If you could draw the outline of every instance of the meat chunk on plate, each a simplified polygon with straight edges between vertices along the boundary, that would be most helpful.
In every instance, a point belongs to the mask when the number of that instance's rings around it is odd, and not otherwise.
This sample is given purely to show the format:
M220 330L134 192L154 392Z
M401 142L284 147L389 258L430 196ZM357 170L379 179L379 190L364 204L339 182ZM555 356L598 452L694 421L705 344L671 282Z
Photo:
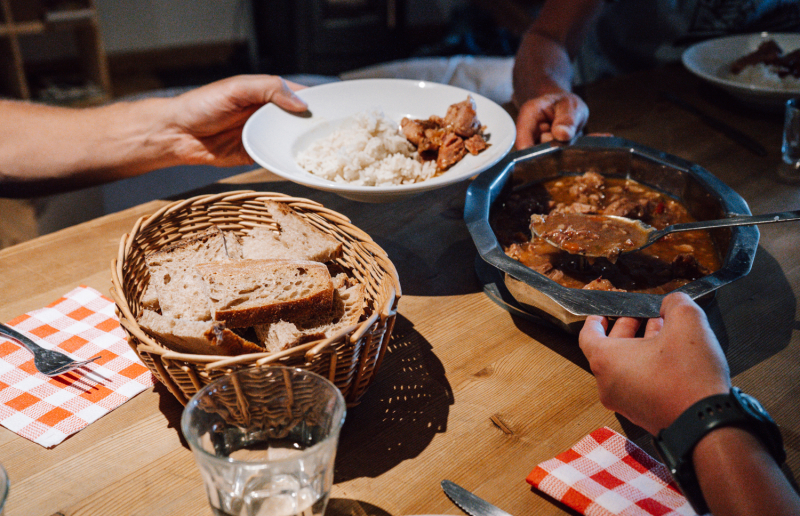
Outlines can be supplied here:
M424 121L411 119L404 117L401 121L401 130L406 139L414 145L419 146L425 136L424 133L425 130Z
M478 133L481 127L478 120L473 99L469 96L465 101L450 105L444 118L444 124L445 128L450 129L458 135L464 138L468 138Z
M453 133L448 133L444 138L437 157L437 167L441 170L445 170L447 169L459 161L467 152L464 144L464 140Z
M463 158L468 152L473 155L477 155L489 146L483 136L483 127L478 120L473 99L469 95L465 101L450 105L444 118L434 115L430 116L427 120L403 118L400 124L400 130L407 140L416 147L421 161L435 161L439 172L445 171Z
M481 135L476 134L465 140L465 146L468 152L473 155L477 155L487 147L486 142Z

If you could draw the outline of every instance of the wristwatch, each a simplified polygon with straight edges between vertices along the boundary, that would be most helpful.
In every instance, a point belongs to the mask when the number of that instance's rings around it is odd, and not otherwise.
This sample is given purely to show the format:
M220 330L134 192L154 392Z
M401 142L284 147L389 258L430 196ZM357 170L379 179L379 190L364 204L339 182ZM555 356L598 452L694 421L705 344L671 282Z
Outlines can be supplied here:
M734 426L746 430L754 435L764 444L778 464L784 463L786 456L781 435L777 425L767 412L756 399L733 386L729 393L711 396L699 401L690 407L668 427L661 430L654 440L655 447L671 473L673 478L695 511L701 515L710 512L698 482L692 460L692 453L695 446L703 437L714 429L726 426Z

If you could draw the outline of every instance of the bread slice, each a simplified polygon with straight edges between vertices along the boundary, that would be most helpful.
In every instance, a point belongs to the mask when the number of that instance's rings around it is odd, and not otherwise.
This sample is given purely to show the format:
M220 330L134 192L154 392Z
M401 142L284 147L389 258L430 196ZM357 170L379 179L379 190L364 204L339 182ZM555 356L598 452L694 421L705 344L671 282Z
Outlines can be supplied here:
M277 233L266 226L255 226L247 235L242 238L242 253L244 259L294 259L324 262L333 260L341 256L342 250L342 244L333 237L317 229L284 203L269 201L264 201L268 212L279 227Z
M364 312L364 304L366 288L363 284L355 284L351 286L343 286L337 289L334 298L331 311L314 319L287 321L281 321L268 325L256 325L254 329L259 343L271 352L282 351L303 343L332 336L339 331L358 323Z
M310 317L318 313L326 313L330 310L334 291L328 268L322 263L297 260L242 260L223 263L206 263L195 267L201 276L205 293L210 303L212 320L224 322L230 329L271 323L283 319Z
M145 289L142 295L140 302L141 306L145 309L157 311L160 310L158 295L154 283L150 282Z
M241 237L232 231L223 231L223 235L225 243L227 256L232 260L239 260L243 258L243 250Z
M150 274L150 283L155 289L162 314L173 318L200 321L211 321L210 307L205 297L199 275L194 268L195 265L211 262L230 262L222 231L215 225L200 234L180 240L146 256L145 260Z
M138 320L139 325L148 333L161 343L170 349L182 353L231 356L249 353L260 353L266 351L262 347L241 337L222 324L209 321L196 321L167 317L150 310L144 310Z

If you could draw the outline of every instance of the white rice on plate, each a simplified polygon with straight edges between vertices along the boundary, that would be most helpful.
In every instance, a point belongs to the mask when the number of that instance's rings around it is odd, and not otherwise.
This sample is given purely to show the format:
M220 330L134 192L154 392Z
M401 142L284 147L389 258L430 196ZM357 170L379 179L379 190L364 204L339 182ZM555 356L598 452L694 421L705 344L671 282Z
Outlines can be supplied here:
M357 185L376 186L408 184L423 181L433 176L436 172L436 164L430 161L420 162L414 146L400 133L398 124L389 119L379 109L358 114L329 136L313 142L308 148L297 155L296 160L299 166L311 173L332 181Z

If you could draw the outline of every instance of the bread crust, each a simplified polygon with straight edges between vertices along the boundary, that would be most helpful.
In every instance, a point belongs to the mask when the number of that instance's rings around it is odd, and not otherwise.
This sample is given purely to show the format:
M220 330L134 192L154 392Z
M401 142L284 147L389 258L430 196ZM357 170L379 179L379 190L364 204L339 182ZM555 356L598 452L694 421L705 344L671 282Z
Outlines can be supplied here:
M309 341L330 337L335 333L349 326L357 324L364 312L364 304L366 289L365 285L356 283L348 286L349 282L343 283L336 288L331 310L326 314L317 314L316 318L296 320L282 320L268 325L256 325L254 329L258 342L271 352L279 352Z
M246 259L299 259L326 262L339 258L342 254L342 243L330 235L319 230L285 203L265 200L264 204L278 228L278 232L267 226L255 226L242 239L242 256Z
M294 260L243 260L226 263L211 263L195 266L203 280L207 295L211 301L212 316L215 321L224 322L228 328L239 328L271 323L283 319L291 319L318 313L326 313L331 309L334 288L327 267L323 264L317 262ZM299 298L284 300L264 300L253 306L242 306L244 302L230 307L231 299L224 300L223 288L237 288L246 289L253 283L258 284L262 276L270 274L280 275L282 280L290 278L293 273L300 270L304 271L298 274L315 276L316 281L314 285L317 291ZM236 284L240 280L244 285Z
M169 349L181 353L208 355L218 355L233 356L248 353L259 353L267 351L257 344L243 338L221 324L205 321L180 320L165 316L149 310L144 310L138 319L139 326Z

